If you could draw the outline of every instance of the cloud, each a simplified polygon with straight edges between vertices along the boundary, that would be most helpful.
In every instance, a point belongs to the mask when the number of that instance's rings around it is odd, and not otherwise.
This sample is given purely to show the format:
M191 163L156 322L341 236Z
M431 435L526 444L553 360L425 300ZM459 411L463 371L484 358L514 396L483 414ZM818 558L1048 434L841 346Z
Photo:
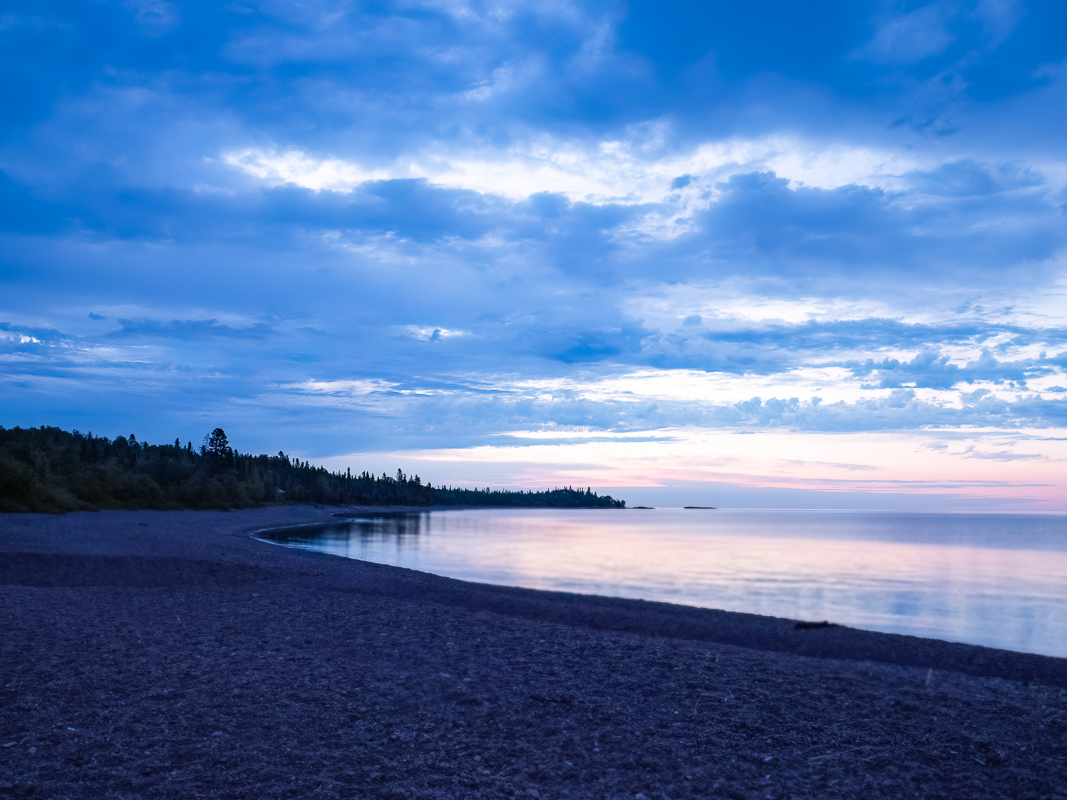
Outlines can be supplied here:
M1064 145L1067 11L1053 3L802 4L550 3L263 3L253 6L130 1L93 7L53 4L4 16L0 45L0 424L63 422L149 436L197 438L220 421L271 448L469 448L526 431L648 434L656 429L721 430L752 448L766 432L872 437L878 432L931 431L1040 429L1050 436L1064 424L1067 350ZM1036 454L989 435L974 442L975 454ZM1051 469L1051 457L1005 461L1001 468Z
M1031 454L1017 453L1005 451L993 452L984 452L975 450L974 446L970 446L965 451L964 457L1008 462L1013 461L1023 461L1044 460L1047 458L1040 454Z
M124 339L154 337L184 340L199 340L218 337L233 338L262 338L272 333L272 329L268 324L260 323L238 328L223 324L214 319L204 320L176 320L166 321L140 318L142 319L118 319L121 326L119 330L108 334L108 338L120 338Z
M123 4L133 15L138 25L147 36L162 36L174 29L181 21L180 16L172 5L162 0L127 0Z
M948 3L936 2L893 19L882 26L872 40L856 50L853 57L878 63L897 64L912 64L943 52L955 41L955 37L949 28L948 24L952 9Z
M851 363L844 364L858 377L869 377L877 381L878 388L897 388L907 386L949 389L961 383L985 381L998 385L1006 383L1019 388L1026 388L1027 380L1039 376L1056 374L1065 361L1066 353L1050 358L1045 356L1010 362L998 361L988 349L983 349L979 358L962 365L950 363L949 358L934 350L923 351L907 362L887 358L877 363L869 359L862 365Z
M1064 242L1058 224L1021 223L1017 226L977 229L975 217L955 219L952 210L905 203L904 196L853 184L830 190L789 187L788 182L770 172L736 175L719 185L721 198L695 216L695 230L671 246L720 269L733 267L787 278L800 277L817 285L823 277L838 281L872 276L909 275L910 280L957 281L961 274L1049 264Z
M967 159L960 161L942 164L932 171L915 171L905 175L915 191L927 194L949 197L973 197L993 194L1016 189L1037 186L1044 181L1031 170L1011 164L992 167Z
M466 189L518 201L540 192L563 194L573 201L631 204L670 201L686 205L707 206L710 185L735 175L771 170L796 185L828 189L854 183L879 188L906 186L908 176L924 174L919 166L936 167L928 158L844 141L825 142L788 134L733 136L681 142L673 122L658 121L626 126L624 130L595 138L545 134L511 135L502 142L442 142L373 164L334 155L310 154L298 149L249 148L221 154L221 162L271 187L286 184L317 190L352 191L368 180L423 179L443 188ZM1011 165L1000 165L999 170L1010 173Z

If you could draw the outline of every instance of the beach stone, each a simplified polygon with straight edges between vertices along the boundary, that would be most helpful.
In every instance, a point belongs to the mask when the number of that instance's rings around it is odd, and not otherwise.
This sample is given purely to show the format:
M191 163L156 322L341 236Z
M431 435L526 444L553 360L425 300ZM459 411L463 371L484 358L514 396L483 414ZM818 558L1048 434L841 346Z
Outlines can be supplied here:
M793 798L921 796L986 800L1063 795L1050 766L1062 755L1067 681L1062 660L838 628L800 639L792 635L792 621L658 604L481 586L379 565L271 547L246 536L279 517L305 522L308 510L288 508L227 512L159 512L144 537L131 541L110 532L123 512L4 518L4 549L37 557L0 560L0 648L7 691L0 690L0 740L22 743L0 751L0 798L20 798L15 777L35 775L38 796L88 800L98 797L228 797L244 800L302 796L637 799L635 785L650 786L643 798ZM208 566L164 592L134 569L186 560L211 566L217 561L238 572L250 566L278 576L266 583L212 580ZM66 577L52 551L83 550L110 563L138 556L115 574L138 578L119 592ZM1011 677L1033 669L1045 669L1043 683L1026 687ZM818 649L823 657L797 656L797 640ZM213 718L226 744L202 733ZM922 686L931 663L937 667L935 689ZM41 741L42 760L28 754L32 740ZM84 732L68 738L64 727L77 721ZM111 706L114 726L94 713Z

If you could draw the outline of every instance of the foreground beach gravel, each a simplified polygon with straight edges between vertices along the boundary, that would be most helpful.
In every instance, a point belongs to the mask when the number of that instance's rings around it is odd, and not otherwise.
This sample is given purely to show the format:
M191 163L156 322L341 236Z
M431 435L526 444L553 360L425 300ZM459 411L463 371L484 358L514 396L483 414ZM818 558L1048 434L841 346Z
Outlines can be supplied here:
M119 512L0 516L0 797L99 798L889 798L1067 798L1067 661L842 628L796 630L791 621L666 605L462 583L421 573L277 547L250 538L254 529L326 519L333 509L285 507L231 512Z

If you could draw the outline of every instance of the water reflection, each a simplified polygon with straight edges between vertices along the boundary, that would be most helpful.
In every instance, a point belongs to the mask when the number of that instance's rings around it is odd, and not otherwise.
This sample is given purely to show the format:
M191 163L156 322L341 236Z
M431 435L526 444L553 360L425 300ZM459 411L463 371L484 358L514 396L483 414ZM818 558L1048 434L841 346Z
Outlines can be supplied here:
M356 516L328 524L274 531L260 537L277 543L480 582L655 600L804 619L828 619L855 626L1067 657L1067 517L809 512L550 510L482 510Z
M344 515L338 522L281 528L257 533L256 538L278 544L357 559L379 560L367 557L365 552L374 552L383 547L391 547L400 550L416 547L414 538L418 537L429 517L429 513L390 513L386 512L369 515Z

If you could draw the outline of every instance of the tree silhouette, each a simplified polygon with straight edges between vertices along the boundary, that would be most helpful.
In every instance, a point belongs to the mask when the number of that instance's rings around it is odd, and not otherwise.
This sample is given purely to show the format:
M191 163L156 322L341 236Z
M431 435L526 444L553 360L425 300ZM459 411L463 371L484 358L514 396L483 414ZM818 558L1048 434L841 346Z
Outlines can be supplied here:
M173 445L152 445L133 436L110 439L48 427L6 429L0 425L0 511L63 511L108 508L243 508L278 501L308 503L424 506L441 505L579 508L625 508L625 502L591 492L566 488L534 492L434 486L398 469L394 475L353 474L350 469L334 472L291 457L280 451L274 456L237 453L231 448L223 428L214 428L197 451L176 439Z
M205 454L213 468L217 470L224 469L232 465L233 461L233 451L230 447L224 430L218 427L205 437Z

